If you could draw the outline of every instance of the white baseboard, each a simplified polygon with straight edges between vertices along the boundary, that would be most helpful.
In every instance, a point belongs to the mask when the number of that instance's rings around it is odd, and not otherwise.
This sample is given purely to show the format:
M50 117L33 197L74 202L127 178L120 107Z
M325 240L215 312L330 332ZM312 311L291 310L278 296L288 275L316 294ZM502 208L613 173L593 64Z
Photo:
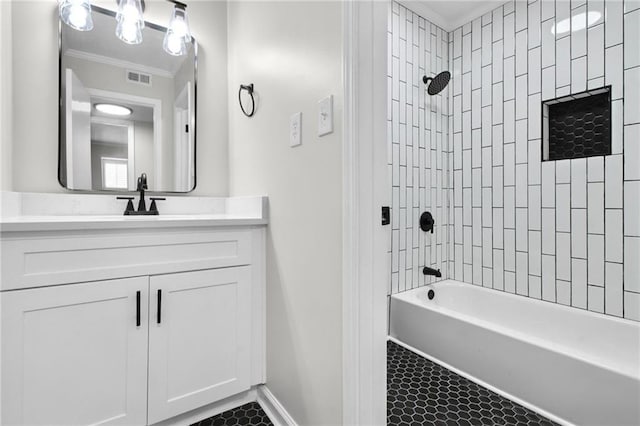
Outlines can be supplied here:
M273 422L275 426L297 426L297 424L283 406L268 388L264 385L258 385L253 387L249 390L217 402L188 412L152 425L155 426L182 426L195 423L208 418L251 402L258 402L269 418Z
M275 426L298 426L295 421L265 384L257 388L257 401Z

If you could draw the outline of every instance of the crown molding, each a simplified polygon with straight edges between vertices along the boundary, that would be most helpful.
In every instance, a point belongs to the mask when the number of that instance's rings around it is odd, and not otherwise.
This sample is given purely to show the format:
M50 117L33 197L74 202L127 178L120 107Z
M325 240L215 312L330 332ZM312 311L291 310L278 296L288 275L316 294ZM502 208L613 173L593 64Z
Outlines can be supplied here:
M450 32L468 23L501 6L507 2L496 2L494 1L482 2L482 7L476 8L466 13L462 13L455 20L448 20L442 17L430 4L437 3L446 3L450 4L456 2L451 0L431 0L427 1L421 0L397 0L398 3L409 9L446 31Z
M141 64L113 58L93 53L72 49L67 49L64 54L64 56L100 63L117 67L134 71L139 71L145 73L167 78L174 78L175 74L166 70Z

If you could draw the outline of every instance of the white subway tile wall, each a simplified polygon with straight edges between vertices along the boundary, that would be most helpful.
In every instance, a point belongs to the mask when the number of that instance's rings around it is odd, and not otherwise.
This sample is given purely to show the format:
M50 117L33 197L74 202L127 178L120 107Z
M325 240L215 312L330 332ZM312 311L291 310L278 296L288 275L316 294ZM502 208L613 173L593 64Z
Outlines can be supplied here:
M501 221L487 221L485 213L479 218L483 231L493 234L493 241L504 241L502 248L494 245L491 259L500 269L491 275L491 284L484 283L485 273L467 282L537 298L638 320L640 287L638 241L640 234L640 146L638 102L640 44L637 26L640 15L636 7L626 7L622 1L537 1L506 3L492 14L503 19L485 23L478 19L472 23L471 37L479 42L470 51L457 48L458 39L452 39L452 62L461 54L463 63L486 45L485 34L492 34L491 42L503 55L494 55L482 63L482 70L470 68L461 76L478 82L476 89L483 93L493 91L495 96L482 101L482 108L493 108L493 124L486 123L473 108L471 120L480 124L479 141L468 147L453 145L453 156L474 158L479 147L493 146L493 162L455 163L451 175L454 187L459 187L455 178L477 171L482 177L492 175L495 182L471 207L485 210L487 201L497 196L504 202L500 207L493 202L492 209L500 211ZM611 83L614 115L612 120L613 156L542 163L540 156L540 101L576 92ZM552 34L553 24L570 17L584 16L585 11L599 11L602 17L585 30ZM453 256L453 270L464 270L467 262L473 270L477 259L484 268L492 268L485 259L487 252L484 239L478 257ZM467 241L463 232L462 241L454 240L453 245L478 244L475 240ZM464 130L453 129L452 138L465 138ZM466 225L453 220L454 229ZM463 90L462 99L474 95ZM484 68L492 70L492 76L485 75ZM462 192L469 188L468 183L463 181ZM459 208L466 209L464 196ZM455 123L458 111L453 110ZM501 91L504 98L495 95ZM484 128L491 125L494 131Z
M389 253L392 266L389 295L436 281L420 273L423 265L442 269L443 277L606 314L640 321L640 50L640 9L637 0L528 1L507 2L501 7L449 33L394 2L388 32L392 58L389 69L389 167L393 182L393 235ZM612 156L541 162L541 101L598 87L612 84ZM428 96L420 76L435 74L446 69L452 70L452 84L437 97ZM581 30L553 34L555 23L593 11L601 13L600 19ZM418 217L426 209L436 217L435 234L426 234L419 230Z
M447 268L453 266L454 246L447 243L453 239L464 240L462 227L455 231L449 224L453 220L464 222L462 209L455 211L449 208L455 197L459 206L464 204L462 167L464 162L470 162L471 157L462 158L462 144L471 148L471 100L468 96L463 104L462 92L471 93L472 82L471 78L472 59L470 54L472 46L470 28L460 28L455 32L449 33L395 2L392 6L388 31L388 44L390 48L391 60L388 72L388 132L389 172L392 178L392 238L389 251L392 275L387 294L400 292L431 283L455 274ZM452 71L452 81L439 95L428 96L422 76L432 77L443 71ZM432 212L436 225L433 233L424 233L419 226L420 215L426 211ZM422 275L423 266L442 270L442 278ZM460 171L458 186L454 188L451 173L454 161ZM455 128L459 136L458 140L450 142L449 127ZM449 111L450 93L453 94L452 109L457 111L455 121ZM450 49L456 45L456 62L450 61ZM454 144L459 145L458 157L454 158L450 148ZM458 255L462 258L464 254L462 244ZM457 274L462 281L463 272L461 268ZM477 57L477 64L487 59ZM467 139L461 137L464 128ZM464 71L467 79L461 78ZM463 50L466 58L462 62Z

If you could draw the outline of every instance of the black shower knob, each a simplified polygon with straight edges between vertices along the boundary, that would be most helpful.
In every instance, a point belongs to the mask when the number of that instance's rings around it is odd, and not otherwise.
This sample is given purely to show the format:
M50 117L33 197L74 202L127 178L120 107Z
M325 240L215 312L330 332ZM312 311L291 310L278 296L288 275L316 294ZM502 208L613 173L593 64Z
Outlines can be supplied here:
M434 227L435 222L433 217L430 212L424 212L420 217L420 228L425 232L429 232L433 233Z

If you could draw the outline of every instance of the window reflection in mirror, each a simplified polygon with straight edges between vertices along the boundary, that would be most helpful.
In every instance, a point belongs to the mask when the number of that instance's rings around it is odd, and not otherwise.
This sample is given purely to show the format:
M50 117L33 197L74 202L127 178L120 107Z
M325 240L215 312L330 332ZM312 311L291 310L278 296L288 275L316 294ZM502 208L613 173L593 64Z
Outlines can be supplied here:
M86 32L75 31L64 24L60 24L60 133L59 182L68 189L92 191L135 191L137 175L147 173L150 191L169 192L188 192L195 188L195 143L196 63L197 45L194 39L186 56L173 56L166 53L162 46L165 28L147 23L143 31L143 42L139 45L126 45L115 36L116 21L113 12L94 6L93 11L94 30Z

